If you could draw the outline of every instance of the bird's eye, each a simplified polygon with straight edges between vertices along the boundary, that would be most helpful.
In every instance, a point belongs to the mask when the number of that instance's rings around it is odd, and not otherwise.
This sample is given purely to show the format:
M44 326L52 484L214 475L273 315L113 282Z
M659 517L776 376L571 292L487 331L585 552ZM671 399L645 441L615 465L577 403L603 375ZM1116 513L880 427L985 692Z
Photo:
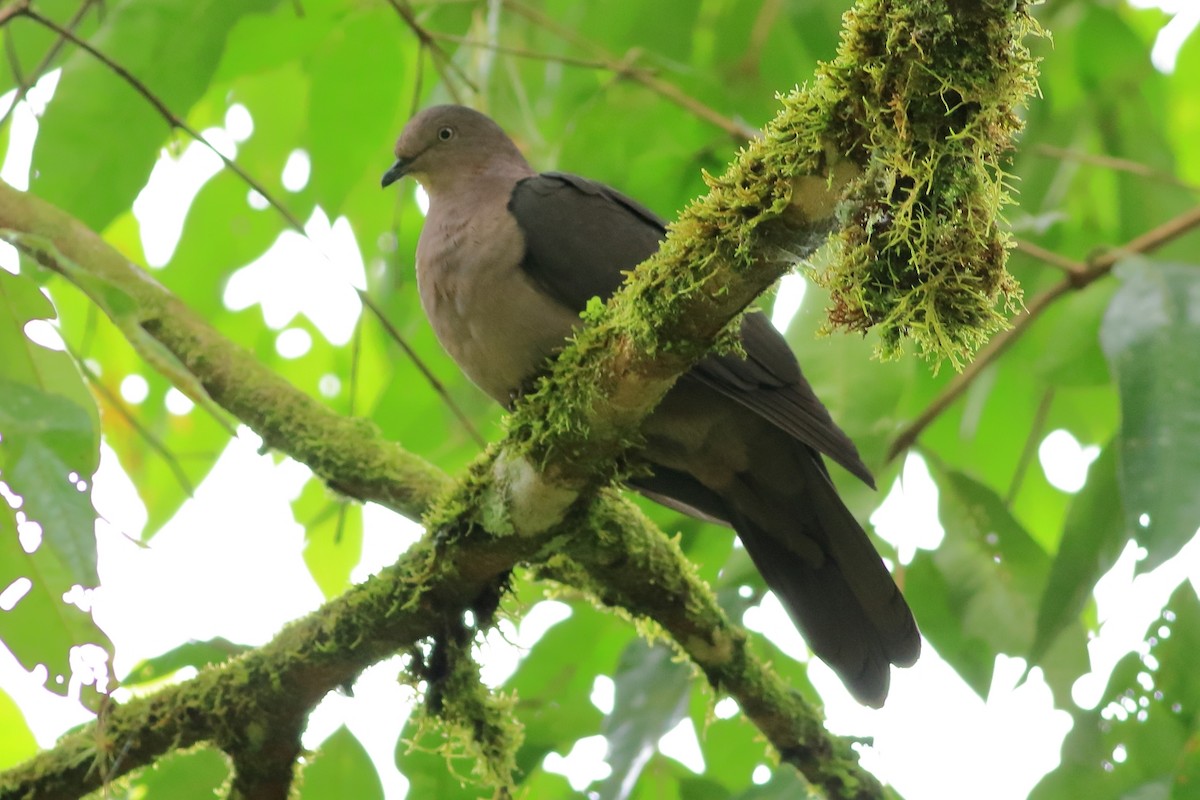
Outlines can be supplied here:
M455 132L453 128L449 127L442 127L438 132L438 138L442 141L447 141L453 138Z

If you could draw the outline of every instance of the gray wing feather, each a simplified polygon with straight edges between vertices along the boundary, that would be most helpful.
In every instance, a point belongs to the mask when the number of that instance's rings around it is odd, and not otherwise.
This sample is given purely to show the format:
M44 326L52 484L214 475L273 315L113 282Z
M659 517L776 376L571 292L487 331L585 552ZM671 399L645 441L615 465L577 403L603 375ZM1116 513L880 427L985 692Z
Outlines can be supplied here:
M548 294L574 310L582 311L591 297L609 298L620 286L627 272L652 255L665 235L665 223L646 207L605 185L569 174L550 172L517 182L508 206L525 237L526 252L520 268ZM740 334L747 358L714 354L700 361L685 378L700 381L765 419L789 435L833 459L872 487L875 482L850 439L838 428L811 389L787 343L760 312L744 316Z

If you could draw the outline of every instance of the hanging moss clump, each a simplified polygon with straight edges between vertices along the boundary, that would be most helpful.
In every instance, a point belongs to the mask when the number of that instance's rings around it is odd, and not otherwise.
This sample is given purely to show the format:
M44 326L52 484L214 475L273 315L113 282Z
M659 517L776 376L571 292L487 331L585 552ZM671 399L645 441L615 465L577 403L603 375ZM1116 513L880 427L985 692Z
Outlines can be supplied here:
M1023 0L863 0L844 16L844 32L836 59L821 66L812 89L797 95L818 133L840 156L862 167L844 205L830 265L809 273L830 292L829 327L856 331L879 330L881 357L895 357L909 339L923 356L959 367L996 331L1007 326L1006 315L1020 305L1020 288L1005 268L1011 238L1000 224L1002 206L1011 201L1002 164L1023 124L1017 112L1036 90L1036 61L1022 42L1028 34L1041 32Z

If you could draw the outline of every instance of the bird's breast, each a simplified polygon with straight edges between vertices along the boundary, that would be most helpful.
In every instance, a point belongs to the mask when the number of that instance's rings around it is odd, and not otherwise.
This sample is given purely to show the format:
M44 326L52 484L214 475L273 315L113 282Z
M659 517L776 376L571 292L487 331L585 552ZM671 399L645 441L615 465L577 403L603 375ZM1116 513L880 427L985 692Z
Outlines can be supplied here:
M515 222L505 210L490 220L452 214L428 217L417 251L417 278L422 305L442 346L471 380L496 400L506 404L561 346L580 318L544 294L527 277L519 265L524 255L524 241Z

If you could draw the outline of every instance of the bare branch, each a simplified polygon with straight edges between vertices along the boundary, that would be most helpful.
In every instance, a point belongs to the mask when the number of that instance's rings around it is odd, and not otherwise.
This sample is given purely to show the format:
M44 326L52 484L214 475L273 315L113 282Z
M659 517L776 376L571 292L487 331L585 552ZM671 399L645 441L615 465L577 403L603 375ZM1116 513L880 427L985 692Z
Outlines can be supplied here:
M1124 245L1109 250L1090 262L1085 270L1069 269L1067 277L1033 299L1013 321L1012 327L995 336L979 353L974 361L952 379L926 409L898 434L889 449L887 459L891 460L914 444L922 432L961 396L979 376L1028 330L1034 321L1058 299L1074 290L1081 290L1109 274L1119 260L1129 255L1151 252L1200 226L1200 205L1134 238Z
M423 47L430 52L439 71L446 80L447 88L456 102L460 101L457 91L449 77L453 74L466 85L470 91L477 94L479 89L465 72L441 46L435 37L421 25L406 0L388 0L388 2L417 37Z
M1033 149L1034 153L1047 157L1080 162L1131 174L1150 180L1175 186L1194 192L1200 192L1200 186L1182 179L1175 175L1148 166L1137 161L1100 154L1088 153L1076 150L1061 148L1046 144L1038 144Z
M60 35L31 73L21 78L13 101L0 119L0 129L8 123L18 104L24 100L29 91L40 79L61 51L68 39ZM92 5L99 0L83 0L80 6L65 26L67 30L74 31ZM6 16L0 19L0 26L6 24L12 17ZM16 4L27 8L28 2ZM6 37L6 47L12 41ZM13 74L18 74L16 69Z
M1087 269L1085 264L1072 260L1029 241L1017 239L1015 243L1017 251L1057 268L1070 276L1082 275Z
M607 68L621 77L635 81L696 116L723 130L739 142L756 136L759 132L752 127L723 115L671 84L658 78L649 71L633 67L577 33L561 25L539 10L514 0L503 0L503 6L572 44L589 49L605 63Z

